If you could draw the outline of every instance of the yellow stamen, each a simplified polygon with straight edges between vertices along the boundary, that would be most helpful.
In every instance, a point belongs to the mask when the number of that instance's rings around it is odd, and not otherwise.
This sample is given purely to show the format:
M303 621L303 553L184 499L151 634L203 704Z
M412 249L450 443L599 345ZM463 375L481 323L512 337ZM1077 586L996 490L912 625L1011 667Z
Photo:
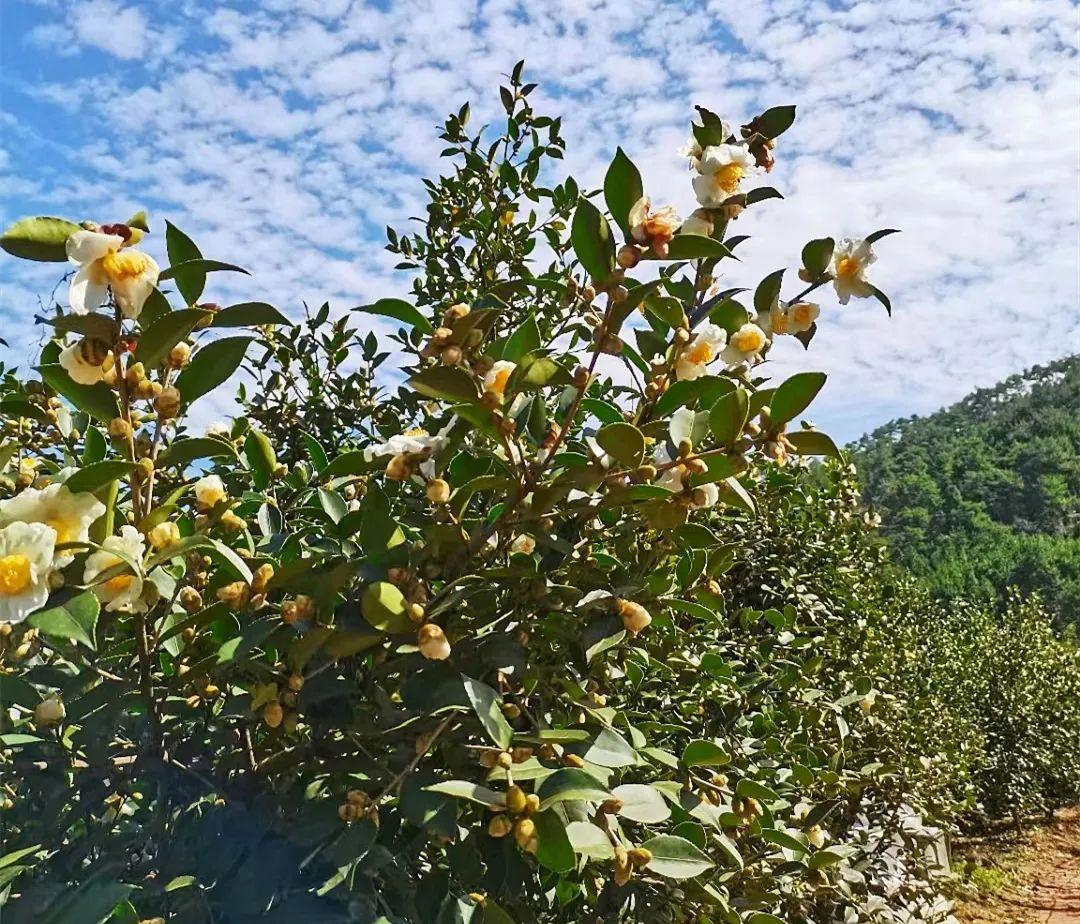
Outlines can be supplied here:
M29 559L25 556L20 554L11 554L0 557L0 595L12 595L20 593L31 584L31 568Z
M760 332L755 330L737 332L732 339L733 344L738 350L749 353L758 351L764 344L764 338Z
M511 369L503 369L496 373L494 378L488 390L493 391L500 395L504 393L510 376L513 370Z
M861 264L857 259L850 257L842 257L837 261L836 270L836 276L843 278L851 278L857 276L861 269Z
M773 332L777 334L787 334L789 327L789 318L788 313L781 309L774 308L771 314L771 321Z
M117 251L106 254L100 261L101 268L110 282L118 282L139 277L149 268L149 258L144 254L137 251Z
M130 586L134 578L129 574L123 574L114 577L104 582L104 587L112 594L117 595L127 590Z
M737 190L745 172L741 165L733 163L722 167L714 173L712 181L714 186L728 195L734 194Z
M691 363L698 364L706 364L714 358L715 354L715 348L707 341L700 341L688 351L687 358Z
M812 308L808 305L797 305L792 310L792 315L793 319L797 324L802 325L811 323L814 319Z
M73 534L75 533L74 525L69 521L63 520L59 518L51 518L44 521L45 525L51 527L56 533L56 543L62 543L72 541Z
M428 436L428 434L426 430L422 428L412 428L405 431L404 435L408 437Z

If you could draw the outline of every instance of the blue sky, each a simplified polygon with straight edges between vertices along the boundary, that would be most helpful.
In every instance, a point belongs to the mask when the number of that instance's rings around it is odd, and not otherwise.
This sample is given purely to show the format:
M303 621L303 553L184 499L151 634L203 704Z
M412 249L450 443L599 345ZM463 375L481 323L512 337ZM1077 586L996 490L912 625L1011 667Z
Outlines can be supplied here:
M745 286L781 265L796 266L801 245L810 237L859 235L883 226L905 230L881 243L872 279L894 299L891 321L876 302L822 300L821 332L807 355L791 341L774 351L777 374L815 367L830 372L830 383L815 408L816 421L846 440L895 416L929 411L1027 366L1080 350L1080 68L1077 45L1080 12L1069 0L874 0L852 3L791 0L674 2L618 0L360 2L356 0L154 0L0 0L0 222L40 212L109 222L146 206L158 225L167 217L196 237L208 255L241 263L255 275L209 294L219 301L261 297L294 314L302 299L344 308L408 290L381 246L384 225L403 227L421 204L419 177L438 171L437 121L468 98L477 120L497 115L496 84L518 58L526 57L528 78L541 82L533 104L566 116L567 168L583 185L597 184L617 143L642 167L653 201L693 209L688 173L676 154L696 102L739 122L770 105L797 103L800 118L783 140L771 182L788 196L740 219L739 233L753 234L728 279ZM56 268L0 261L0 326L20 362L40 339L30 319L57 280ZM160 234L147 245L165 264Z

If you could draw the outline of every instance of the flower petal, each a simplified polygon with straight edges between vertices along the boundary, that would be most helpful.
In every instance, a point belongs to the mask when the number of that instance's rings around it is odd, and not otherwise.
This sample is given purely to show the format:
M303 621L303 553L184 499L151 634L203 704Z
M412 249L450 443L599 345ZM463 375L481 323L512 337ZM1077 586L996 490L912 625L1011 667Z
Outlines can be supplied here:
M100 259L109 252L119 250L124 243L124 238L118 235L112 235L84 230L80 230L73 233L66 241L66 251L68 258L72 263L82 266Z
M92 312L98 308L104 300L107 293L107 286L94 281L93 274L88 266L84 266L77 271L70 284L69 293L69 304L75 313L84 314Z

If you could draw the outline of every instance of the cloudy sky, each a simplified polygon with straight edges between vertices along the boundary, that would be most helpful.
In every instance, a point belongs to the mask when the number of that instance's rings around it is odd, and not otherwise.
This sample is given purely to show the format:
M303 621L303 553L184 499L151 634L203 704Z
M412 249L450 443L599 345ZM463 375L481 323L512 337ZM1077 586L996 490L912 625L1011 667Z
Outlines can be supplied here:
M738 122L773 104L797 103L800 117L784 138L771 182L786 194L741 219L738 232L754 234L728 272L731 285L750 285L771 269L797 265L799 248L810 237L859 235L884 226L905 231L881 242L872 280L893 298L893 319L874 301L824 302L821 330L807 355L791 340L774 352L779 373L815 367L830 372L830 384L815 407L816 421L846 440L895 416L929 411L1027 366L1080 350L1080 80L1078 8L1067 0L836 0L697 0L526 0L0 0L0 222L35 213L115 221L142 207L187 229L210 256L242 263L255 273L238 288L210 295L263 298L294 314L302 300L344 308L408 290L381 246L384 225L403 226L421 207L420 177L439 171L436 123L467 99L476 119L498 117L496 85L523 56L538 109L566 115L567 167L583 186L597 185L617 143L637 161L653 199L693 209L689 177L677 154L696 102ZM0 329L21 362L42 334L30 327L33 314L56 280L56 268L0 261ZM148 248L166 264L159 234Z

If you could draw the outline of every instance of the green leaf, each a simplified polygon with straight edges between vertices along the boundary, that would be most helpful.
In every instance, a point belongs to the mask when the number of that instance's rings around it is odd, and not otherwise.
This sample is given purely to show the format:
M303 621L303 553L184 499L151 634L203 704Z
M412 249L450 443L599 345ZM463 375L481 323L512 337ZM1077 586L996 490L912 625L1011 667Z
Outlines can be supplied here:
M619 146L606 174L603 185L604 196L609 211L624 234L629 235L630 229L628 217L632 207L644 194L642 179L638 169Z
M874 297L886 308L887 314L891 317L892 308L891 303L887 296L878 288L868 283Z
M614 241L607 221L597 207L583 196L579 202L573 218L571 232L571 242L577 258L587 273L596 280L604 280L610 275L614 267Z
M700 739L689 743L683 752L681 762L685 767L708 766L723 766L730 762L731 756L724 748L712 741Z
M884 237L896 233L900 233L899 229L882 229L867 235L865 239L867 243L872 244Z
M120 337L120 327L113 318L101 313L91 312L86 314L63 314L49 320L54 329L59 333L74 333L86 337L101 340L111 345Z
M788 924L784 920L770 913L758 911L751 914L746 920L746 924Z
M498 746L504 750L508 749L513 737L513 731L501 710L502 700L498 693L487 685L461 674L465 690L473 709L491 740Z
M630 423L621 422L606 425L597 432L596 439L600 446L623 465L629 468L635 468L640 465L646 449L645 437L639 429Z
M680 880L692 878L714 867L713 861L689 840L672 835L660 835L644 842L641 846L651 852L652 858L646 868L653 872L670 879Z
M402 543L404 538L398 524L392 516L389 499L381 489L373 485L368 488L361 505L361 517L359 529L359 540L365 552L369 554L379 554Z
M541 347L541 335L536 321L535 314L530 314L508 338L503 348L502 359L517 363L525 355Z
M735 790L736 795L745 798L753 798L763 803L768 804L774 802L779 798L775 791L761 783L748 777L744 777L738 781Z
M796 115L796 107L791 105L770 108L756 118L754 125L756 130L769 139L775 138L787 130L794 122Z
M847 859L852 853L849 849L840 847L833 847L815 851L808 860L808 865L810 869L820 869L837 864Z
M248 431L244 446L245 457L252 475L253 484L259 490L265 490L269 485L273 477L273 473L277 465L276 453L268 437L260 430L253 428Z
M190 238L176 227L166 220L166 247L170 264L176 265L199 259L203 256L200 250ZM206 274L193 269L177 280L177 287L188 305L195 304L205 287ZM167 278L163 273L161 278Z
M636 751L623 737L612 729L604 728L597 735L584 752L583 759L589 763L608 768L619 768L631 766L635 766L638 762Z
M679 233L670 241L668 253L664 259L671 260L698 259L715 259L733 256L728 247L720 241L701 235Z
M776 426L788 423L807 408L824 385L827 377L824 373L816 372L796 373L777 388L770 403L771 423Z
M787 434L787 439L795 453L802 455L821 455L839 458L841 453L838 447L829 435L823 432L814 430L802 430Z
M372 304L356 307L353 311L392 318L429 334L433 332L432 325L417 308L402 299L390 298L383 298Z
M671 815L670 807L659 791L650 786L642 784L625 784L617 787L612 791L612 796L622 803L618 812L619 816L635 822L647 824L657 824L666 821Z
M181 372L176 381L176 385L185 401L189 403L206 394L225 382L236 372L244 358L248 346L253 340L245 337L231 337L211 342L201 348L195 353L187 367Z
M19 258L41 262L57 262L62 263L67 261L66 241L69 236L80 229L80 226L66 219L48 216L40 216L20 219L7 228L0 237L0 248Z
M775 198L784 199L783 195L776 189L772 187L764 186L766 187L757 187L748 191L745 195L745 203L747 206L755 204L762 201Z
M741 435L746 424L749 411L749 398L745 389L739 387L722 396L714 403L709 412L709 423L712 434L718 442L730 448Z
M32 709L41 701L42 696L33 686L21 677L14 674L0 674L0 709L6 709L14 703ZM4 864L0 862L0 869Z
M323 488L319 488L317 493L320 504L323 509L335 524L339 522L348 512L348 507L341 495Z
M801 256L803 265L812 279L816 279L825 274L829 266L836 243L832 237L811 240L803 247Z
M606 860L613 857L614 851L611 843L604 831L594 824L583 821L575 821L569 823L566 828L566 832L571 845L576 853L595 859Z
M557 770L545 779L537 791L543 810L561 801L578 800L600 802L610 798L610 794L603 785L586 771L576 768L564 768Z
M759 314L768 315L778 300L781 288L784 270L778 270L766 276L759 284L754 293L754 309Z
M537 844L536 858L541 865L556 872L567 872L573 869L576 863L576 858L562 818L553 809L534 814L531 818L536 826Z
M236 458L236 450L230 442L214 437L193 437L177 439L159 455L158 461L159 467L165 467L176 466L182 468L195 459L227 457Z
M140 326L145 330L159 319L172 311L172 307L163 293L156 286L152 291L144 304L139 317Z
M47 364L39 367L39 372L43 381L61 395L66 398L78 409L103 422L109 422L120 414L115 394L111 388L102 382L92 385L82 385L74 382L60 364Z
M460 367L435 366L424 370L411 377L408 382L411 387L425 397L444 400L475 402L479 397L477 386L471 377Z
M191 875L182 875L174 878L164 886L165 893L176 891L194 885L197 881L195 877Z
M42 849L40 844L16 850L0 857L0 869L10 866L16 863L20 860L33 854Z
M368 462L362 450L351 450L338 455L327 464L319 473L320 479L327 480L341 476L361 474L385 466L385 461L380 465Z
M702 147L721 144L727 140L727 132L725 132L723 122L717 114L700 106L695 106L701 119L702 125L692 124L692 130L695 137Z
M498 808L505 807L506 802L505 794L471 782L459 780L448 780L424 787L426 791L433 792L469 800L481 805Z
M361 598L361 612L368 623L375 628L391 634L403 634L414 630L415 626L405 611L405 599L401 592L395 585L380 581L368 585Z
M176 278L179 286L179 280L181 276L189 276L194 273L205 273L222 271L237 272L247 275L251 275L249 271L240 266L222 261L202 258L197 258L174 264L161 272L158 280L164 280Z
M749 314L746 308L739 302L733 298L725 298L709 311L708 317L710 321L725 329L729 335L733 334L741 327L749 321Z
M142 333L134 355L136 360L142 362L148 369L157 366L168 354L171 349L190 334L199 323L210 316L210 312L192 308L167 313L161 316Z
M775 829L763 829L761 835L764 840L777 846L802 854L808 853L808 848L807 844L788 832Z
M126 477L133 467L132 463L116 460L105 460L87 465L74 473L65 483L69 490L74 493L87 492L92 493L107 485L109 482Z
M211 326L215 328L231 328L270 325L292 326L292 322L275 307L265 302L245 302L226 307L214 314Z
M64 604L32 614L27 620L27 624L48 636L78 643L92 650L96 650L95 633L100 607L99 599L93 592L86 591L68 600Z

